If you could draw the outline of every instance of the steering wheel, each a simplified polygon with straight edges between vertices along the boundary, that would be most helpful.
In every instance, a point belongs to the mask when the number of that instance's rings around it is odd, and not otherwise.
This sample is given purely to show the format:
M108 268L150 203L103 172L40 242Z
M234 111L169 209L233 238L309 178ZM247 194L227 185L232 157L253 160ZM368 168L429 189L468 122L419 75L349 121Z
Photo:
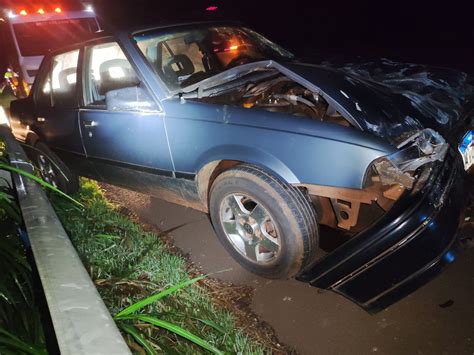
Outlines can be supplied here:
M238 56L230 61L226 66L225 69L228 69L237 66L249 63L253 61L253 57L252 59L248 54L243 54L239 56Z

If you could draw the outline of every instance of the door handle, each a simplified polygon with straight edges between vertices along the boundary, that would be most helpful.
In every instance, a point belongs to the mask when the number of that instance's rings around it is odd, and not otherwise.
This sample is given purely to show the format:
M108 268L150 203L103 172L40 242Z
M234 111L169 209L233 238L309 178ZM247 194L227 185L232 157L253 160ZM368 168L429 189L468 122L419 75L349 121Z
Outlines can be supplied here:
M84 127L88 128L97 126L99 124L96 121L92 120L82 120Z

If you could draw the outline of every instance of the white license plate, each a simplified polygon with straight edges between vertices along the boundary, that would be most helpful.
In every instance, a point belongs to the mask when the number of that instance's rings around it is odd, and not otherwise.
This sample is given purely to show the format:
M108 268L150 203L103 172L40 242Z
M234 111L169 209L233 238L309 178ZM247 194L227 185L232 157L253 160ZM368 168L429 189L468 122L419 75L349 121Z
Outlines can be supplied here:
M474 131L471 130L466 133L458 147L458 149L462 157L464 165L465 171L469 170L472 165L474 165L474 143L473 141Z

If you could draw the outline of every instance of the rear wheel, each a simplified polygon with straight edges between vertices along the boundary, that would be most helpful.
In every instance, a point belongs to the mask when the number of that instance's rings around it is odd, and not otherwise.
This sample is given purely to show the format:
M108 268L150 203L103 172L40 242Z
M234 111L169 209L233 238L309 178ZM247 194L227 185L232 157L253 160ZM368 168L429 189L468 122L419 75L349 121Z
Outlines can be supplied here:
M293 276L312 261L318 244L318 228L313 207L300 190L282 182L276 178L262 170L251 166L241 165L224 172L215 179L210 192L210 212L213 225L217 235L224 246L239 263L250 271L265 277L274 278L284 278Z
M78 191L79 187L79 180L77 175L73 173L69 169L56 154L51 151L47 145L41 142L39 142L34 145L33 158L35 164L39 170L42 177L45 181L67 194L72 194Z

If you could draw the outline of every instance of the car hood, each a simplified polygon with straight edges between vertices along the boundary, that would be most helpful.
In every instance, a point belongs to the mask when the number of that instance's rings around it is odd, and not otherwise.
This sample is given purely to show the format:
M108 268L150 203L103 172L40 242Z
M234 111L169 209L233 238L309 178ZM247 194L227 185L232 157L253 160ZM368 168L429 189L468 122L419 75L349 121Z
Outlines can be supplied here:
M434 68L421 65L400 63L384 60L376 62L355 63L336 66L328 63L317 65L295 62L282 64L286 75L291 76L305 86L312 86L327 98L330 103L335 104L337 109L350 116L364 130L397 144L403 141L408 137L423 128L432 128L448 138L451 131L468 121L467 111L472 109L474 90L472 79L465 73L447 68Z

